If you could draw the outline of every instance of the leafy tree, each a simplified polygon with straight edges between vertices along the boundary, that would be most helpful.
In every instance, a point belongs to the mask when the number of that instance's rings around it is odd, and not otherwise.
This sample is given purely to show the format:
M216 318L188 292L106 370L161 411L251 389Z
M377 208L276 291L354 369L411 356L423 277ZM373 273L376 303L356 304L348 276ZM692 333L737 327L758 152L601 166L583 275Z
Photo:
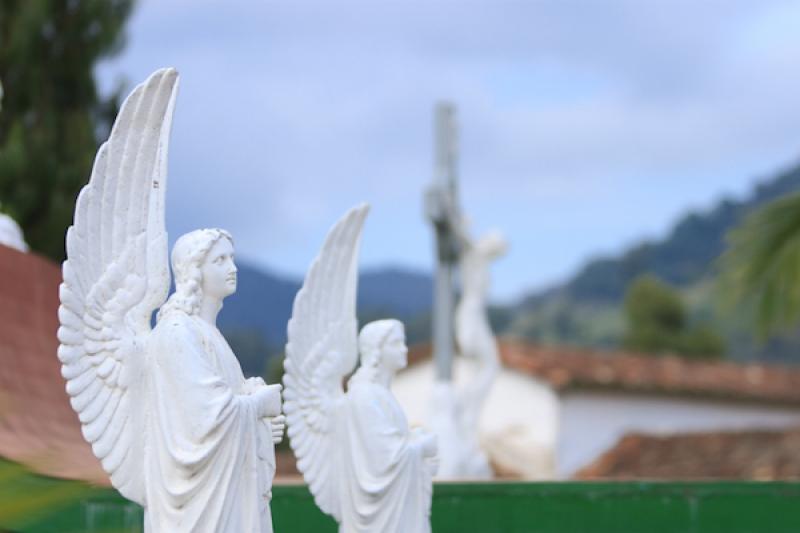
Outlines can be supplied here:
M800 193L793 193L774 201L755 211L728 235L728 248L720 260L721 274L718 286L720 303L730 311L751 310L756 331L763 340L773 333L796 326L800 316Z
M677 293L667 285L654 276L647 275L638 278L632 283L626 294L624 305L628 328L622 343L627 348L648 352L668 350L675 351L678 345L678 338L685 327L686 321L685 310Z
M654 276L644 275L636 279L630 286L625 297L624 306L627 322L627 330L623 338L623 344L625 348L646 353L659 353L668 352L691 357L718 357L724 353L724 343L716 333L706 326L694 326L689 323L685 307L677 291Z
M706 325L695 325L685 331L681 337L682 343L678 350L683 355L695 357L717 357L725 354L725 343L720 335L715 331Z
M98 96L93 70L97 62L119 51L123 43L122 30L132 8L133 0L3 0L0 4L0 79L5 90L0 117L0 208L18 221L31 248L56 260L64 259L64 232L71 222L76 196L81 186L87 181L99 139L105 138L118 108L119 92L106 100Z

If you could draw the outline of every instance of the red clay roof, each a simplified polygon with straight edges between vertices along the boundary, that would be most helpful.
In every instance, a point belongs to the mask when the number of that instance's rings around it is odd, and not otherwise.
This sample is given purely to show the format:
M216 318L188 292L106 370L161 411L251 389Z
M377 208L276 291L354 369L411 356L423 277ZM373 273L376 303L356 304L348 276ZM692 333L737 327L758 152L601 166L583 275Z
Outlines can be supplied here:
M56 334L57 329L58 287L61 281L60 268L49 260L30 253L25 253L0 245L0 456L25 465L36 472L50 476L84 480L107 485L109 480L81 434L77 416L70 407L56 353L58 345Z
M725 361L695 361L675 356L658 356L613 352L606 352L568 347L548 347L510 339L500 339L500 358L504 365L548 382L558 390L573 388L605 388L635 392L658 393L674 395L712 397L726 399L788 404L800 404L800 368L757 364L742 364ZM408 356L411 363L430 356L430 346L414 346Z
M625 436L614 446L589 465L580 470L575 477L584 480L612 480L635 479L684 480L716 479L723 480L783 480L800 478L800 428L787 431L748 431L680 434L669 436L657 436L642 434L630 434Z

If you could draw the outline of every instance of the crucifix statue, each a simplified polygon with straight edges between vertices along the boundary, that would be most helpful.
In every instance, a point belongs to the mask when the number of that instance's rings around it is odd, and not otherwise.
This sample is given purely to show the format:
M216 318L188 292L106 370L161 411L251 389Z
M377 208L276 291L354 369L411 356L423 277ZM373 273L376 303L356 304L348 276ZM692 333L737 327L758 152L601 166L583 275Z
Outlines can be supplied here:
M436 149L434 182L425 194L425 212L435 230L436 244L436 272L433 317L433 354L435 365L435 377L429 423L439 442L439 479L488 479L493 476L488 459L480 448L478 440L478 422L483 405L499 370L499 362L496 343L489 324L486 308L486 299L489 286L489 264L505 251L505 242L500 235L491 234L479 239L472 238L458 201L458 188L456 166L457 144L454 106L440 103L436 110ZM455 387L453 372L456 339L458 351L474 368L474 376L465 386ZM460 280L461 297L456 307L456 272Z

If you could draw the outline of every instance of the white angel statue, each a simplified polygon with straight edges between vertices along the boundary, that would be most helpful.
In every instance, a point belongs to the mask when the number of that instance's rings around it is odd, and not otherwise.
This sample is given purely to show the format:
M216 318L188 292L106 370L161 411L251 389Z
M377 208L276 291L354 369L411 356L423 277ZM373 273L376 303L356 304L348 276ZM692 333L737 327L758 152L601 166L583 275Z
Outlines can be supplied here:
M78 196L73 226L67 231L67 259L63 265L58 353L71 402L81 421L83 434L121 495L144 506L146 533L210 532L239 533L272 532L269 498L275 467L274 442L280 441L284 422L280 412L280 385L267 386L260 378L245 379L236 358L214 323L224 298L237 290L232 237L221 229L198 230L178 238L171 255L176 290L165 303L170 283L164 212L168 142L178 82L175 69L158 70L125 100L108 139L99 149L89 182ZM153 312L160 307L155 328L151 327Z
M288 328L284 383L284 407L290 443L298 459L298 468L303 474L320 509L337 519L340 533L420 533L431 531L429 518L437 449L435 437L419 429L410 432L405 415L389 388L393 374L407 364L404 328L398 320L382 320L366 324L357 337L356 308L357 261L361 229L369 208L362 206L352 210L331 230L320 253L311 266L302 288L297 294ZM343 390L344 378L355 370L360 350L360 366L348 383L347 392Z

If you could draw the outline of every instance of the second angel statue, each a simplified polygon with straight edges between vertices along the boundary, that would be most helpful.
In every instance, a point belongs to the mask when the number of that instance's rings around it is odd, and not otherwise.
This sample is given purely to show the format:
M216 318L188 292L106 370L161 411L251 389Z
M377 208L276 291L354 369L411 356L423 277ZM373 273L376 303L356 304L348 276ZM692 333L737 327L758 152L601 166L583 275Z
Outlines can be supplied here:
M422 533L430 531L432 477L435 472L437 448L434 436L419 429L411 431L401 407L391 393L390 384L395 372L405 366L407 353L402 323L393 319L368 323L357 335L356 296L359 240L368 208L363 205L350 211L332 229L295 299L286 348L284 405L290 442L298 461L298 469L303 473L318 506L340 524L340 533ZM354 370L353 374L344 391L343 380Z
M146 533L216 532L229 533L266 533L272 531L269 498L275 467L274 442L280 440L284 425L280 410L280 385L267 386L260 378L245 379L236 358L215 325L223 300L235 291L237 282L232 237L219 229L198 230L178 238L171 255L176 291L166 300L170 283L164 212L168 139L178 82L176 71L164 68L135 89L123 105L107 142L98 151L90 180L77 199L74 223L67 233L67 259L63 265L58 352L72 405L81 420L83 434L121 495L144 506ZM152 314L160 307L155 328L151 328Z

